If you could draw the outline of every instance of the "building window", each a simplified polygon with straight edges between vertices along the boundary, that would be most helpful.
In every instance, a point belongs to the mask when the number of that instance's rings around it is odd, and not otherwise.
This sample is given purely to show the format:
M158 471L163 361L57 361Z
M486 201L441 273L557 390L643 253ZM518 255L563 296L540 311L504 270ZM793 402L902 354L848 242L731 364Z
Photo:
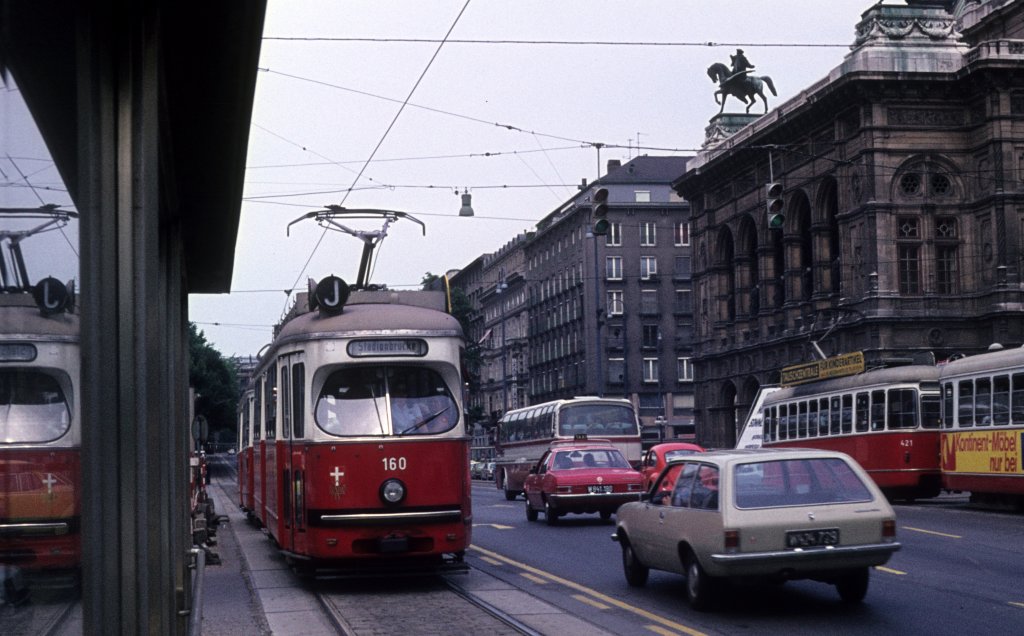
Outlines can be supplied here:
M690 245L690 237L689 230L690 230L688 222L677 222L674 228L674 246L686 246Z
M655 256L640 256L641 276L641 280L647 280L657 275L657 261Z
M607 280L622 280L623 275L622 266L622 256L608 256L606 259L606 276Z
M613 384L621 384L624 382L625 364L624 358L610 358L608 361L608 367L607 382Z
M677 278L687 279L691 277L692 273L692 259L688 256L676 256L674 259L674 267L673 276Z
M677 381L681 383L686 382L693 382L693 370L692 359L688 357L677 358Z
M659 315L658 294L657 290L641 290L641 300L640 313L643 315Z
M920 294L920 245L916 241L921 240L920 221L917 217L897 217L897 238L899 242L897 247L899 287L900 293L904 295L915 295ZM912 175L904 175L904 179Z
M953 217L937 217L935 229L936 247L936 293L946 295L956 294L958 290L958 246L956 242L958 235L957 220Z
M623 291L607 291L607 311L608 315L622 315L624 310Z
M920 274L919 247L915 245L900 245L898 249L899 283L900 293L903 295L916 295L920 293Z
M658 325L642 325L642 337L641 346L644 348L655 348L658 346L660 339L660 331Z
M656 246L656 224L652 222L643 222L640 227L640 246Z
M674 311L677 313L687 313L692 314L692 290L687 288L675 289L675 298Z
M635 196L635 202L640 203L649 203L651 200L651 191L641 191L639 190L634 192Z
M658 358L643 358L643 383L658 383Z
M609 229L606 238L606 246L618 247L622 245L622 240L621 223L615 222L611 222L609 225Z
M957 266L957 246L938 246L936 249L936 293L946 295L957 294L958 273Z

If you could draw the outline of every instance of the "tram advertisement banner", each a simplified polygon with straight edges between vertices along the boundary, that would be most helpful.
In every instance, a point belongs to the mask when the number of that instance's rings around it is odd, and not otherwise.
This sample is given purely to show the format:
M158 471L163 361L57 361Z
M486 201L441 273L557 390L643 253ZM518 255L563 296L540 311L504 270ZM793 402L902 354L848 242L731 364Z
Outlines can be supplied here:
M942 436L942 470L949 472L1013 475L1022 473L1021 448L1024 443L1024 431L1018 430L996 430L947 433Z

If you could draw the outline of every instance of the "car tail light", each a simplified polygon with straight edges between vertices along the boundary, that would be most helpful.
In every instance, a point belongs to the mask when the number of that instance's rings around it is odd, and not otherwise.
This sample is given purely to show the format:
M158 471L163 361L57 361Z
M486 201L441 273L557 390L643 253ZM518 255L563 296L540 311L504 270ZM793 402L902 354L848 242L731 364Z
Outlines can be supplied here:
M628 484L628 491L632 492L637 491L642 491L643 489L641 484Z
M896 523L894 519L887 519L882 521L882 537L886 539L891 539L895 538L896 534Z
M738 530L725 530L724 535L724 545L727 552L738 552L740 545L740 536Z
M572 487L570 486L557 486L556 488L556 492L560 494L568 494L572 492Z

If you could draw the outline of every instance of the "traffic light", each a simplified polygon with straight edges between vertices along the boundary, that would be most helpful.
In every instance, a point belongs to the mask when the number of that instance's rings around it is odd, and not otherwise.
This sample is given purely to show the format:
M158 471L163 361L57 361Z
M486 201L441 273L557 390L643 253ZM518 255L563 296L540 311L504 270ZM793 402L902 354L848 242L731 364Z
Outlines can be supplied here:
M784 205L783 196L783 185L777 182L766 184L766 204L768 229L782 229L785 218L783 214Z
M607 218L608 210L608 192L607 188L601 188L595 191L592 200L592 233L596 236L603 235L607 235L610 228L610 222Z

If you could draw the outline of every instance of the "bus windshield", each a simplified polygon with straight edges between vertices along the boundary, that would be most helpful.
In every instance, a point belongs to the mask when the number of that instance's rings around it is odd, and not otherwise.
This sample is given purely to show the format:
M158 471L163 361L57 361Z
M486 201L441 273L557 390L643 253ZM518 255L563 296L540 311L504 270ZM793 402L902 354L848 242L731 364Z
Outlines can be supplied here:
M327 433L339 436L429 435L446 432L455 427L458 421L458 406L439 373L425 367L381 365L340 369L330 373L318 397L314 414L317 425Z
M32 370L0 369L0 443L36 443L56 440L69 430L70 423L70 412L67 400L58 380L50 374Z
M567 405L559 412L559 435L569 437L582 434L593 437L628 435L637 435L638 431L633 409L626 405L594 404Z

